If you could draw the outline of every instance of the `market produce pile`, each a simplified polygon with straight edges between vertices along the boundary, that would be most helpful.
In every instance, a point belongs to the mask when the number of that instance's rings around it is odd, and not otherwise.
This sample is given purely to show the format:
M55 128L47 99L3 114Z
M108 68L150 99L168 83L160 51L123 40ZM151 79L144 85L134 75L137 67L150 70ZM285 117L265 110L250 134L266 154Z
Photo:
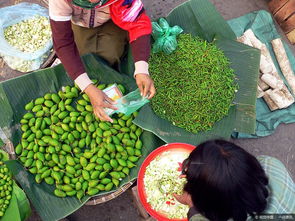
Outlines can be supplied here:
M8 43L23 52L27 52L31 53L43 48L48 42L51 38L51 30L49 21L47 17L41 16L33 16L35 17L20 22L10 26L4 29L4 36Z
M140 136L143 130L132 123L133 118L138 114L136 112L129 116L121 114L113 116L113 123L101 121L95 117L88 96L85 94L79 96L78 88L67 86L57 93L48 93L28 103L24 108L28 111L23 117L21 121L21 129L23 132L21 142L16 147L15 151L19 159L31 174L35 174L35 179L38 184L44 181L48 184L55 185L54 194L59 197L75 196L80 199L85 195L95 195L101 191L109 191L118 186L123 178L129 175L130 169L136 166L136 163L141 155L141 150L143 145ZM96 87L103 90L107 85L101 84ZM125 90L121 84L117 87Z
M9 170L2 160L3 160L3 155L0 151L0 220L3 215L4 217L5 212L9 205L12 195L13 186L13 182Z
M16 49L20 50L22 52L16 52L12 49L6 48L6 50L2 51L1 55L6 63L13 69L23 72L28 72L33 70L37 70L47 57L50 51L52 44L52 34L48 17L37 15L39 16L33 16L32 18L21 21L13 25L9 26L4 29L4 40L11 46Z
M211 130L216 122L227 116L234 99L238 86L235 80L234 70L229 67L230 63L221 50L214 43L209 43L198 37L195 37L189 34L180 34L177 39L178 43L178 47L173 53L168 55L162 52L152 54L150 61L150 72L158 92L151 101L153 111L159 116L173 123L173 125L183 128L193 133Z
M189 207L180 203L174 198L173 194L180 194L183 192L183 188L186 182L186 178L180 178L179 163L183 163L181 162L189 156L185 153L181 154L179 153L172 155L168 151L157 157L147 166L144 178L144 182L145 190L147 197L147 201L151 206L155 210L167 214L167 217L173 219L182 219L186 217Z

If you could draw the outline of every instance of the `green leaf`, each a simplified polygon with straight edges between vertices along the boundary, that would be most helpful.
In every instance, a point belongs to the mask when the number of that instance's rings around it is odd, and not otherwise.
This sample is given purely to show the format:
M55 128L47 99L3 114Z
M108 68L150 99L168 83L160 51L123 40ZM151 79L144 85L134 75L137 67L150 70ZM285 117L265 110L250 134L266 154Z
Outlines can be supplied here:
M235 70L236 75L239 88L234 101L235 106L236 110L236 115L234 125L234 131L237 131L245 133L254 133L256 126L256 99L257 83L259 74L260 54L259 50L245 45L238 42L222 38L223 39L217 39L216 43L218 47L222 50L229 59L231 63L231 68Z
M6 128L5 132L6 136L12 140L15 146L19 141L20 132L16 126L25 112L24 108L25 104L38 97L42 96L46 93L57 92L62 86L74 84L69 78L61 65L56 66L56 67L30 73L15 79L0 83L0 92L1 96L0 100L1 114L4 110L7 115L0 115L0 128ZM57 198L53 193L54 187L43 182L40 184L35 183L34 175L30 174L17 160L7 161L7 165L13 174L14 177L18 182L26 193L32 204L38 213L44 221L58 220L69 215L82 206L90 197L84 197L81 202L75 197ZM108 84L116 82L123 85L128 91L132 91L137 88L135 82L134 78L128 76L117 72L111 68L95 55L87 55L82 58L90 78L97 79L102 83ZM120 187L125 184L136 178L141 164L147 155L156 148L165 143L150 132L143 132L141 139L144 145L143 155L137 163L137 167L132 168L129 175L120 183ZM97 195L103 195L111 192L101 192Z
M12 197L10 203L4 215L1 220L2 221L12 221L10 220L17 221L21 221L20 213L17 201L17 198L15 194L13 192Z
M13 187L13 195L15 195L17 199L17 202L20 215L20 219L22 220L26 220L31 214L31 210L29 201L26 196L25 192L14 182Z
M219 13L215 8L214 5L207 0L191 0L184 3L172 10L166 18L170 26L179 25L186 33L190 33L198 36L210 42L213 40L216 34L228 39L235 40L236 36L230 27Z
M227 23L216 10L212 4L206 0L190 0L177 7L168 15L167 20L171 26L178 25L187 33L198 36L210 42L214 40L217 45L225 54L229 58L231 65L235 72L239 88L234 101L234 105L231 109L228 116L217 122L211 131L194 134L173 125L169 122L160 118L153 113L152 109L148 106L143 107L134 122L139 126L154 133L166 142L184 142L196 145L206 140L216 138L229 138L234 130L245 133L254 133L256 126L256 101L257 81L259 72L260 52L256 49L244 45L235 41L236 37L233 31Z
M2 161L6 161L9 160L9 156L8 153L1 149L0 148L0 152L2 155L3 156Z
M0 139L0 146L1 148L4 144L5 143L1 140L3 139Z
M31 212L30 204L23 190L13 181L13 187L12 196L11 200L2 220L8 220L6 221L15 220L25 220L30 216ZM9 157L8 153L1 149L0 148L0 153L4 154L3 155L3 161L5 161L5 163L9 162Z

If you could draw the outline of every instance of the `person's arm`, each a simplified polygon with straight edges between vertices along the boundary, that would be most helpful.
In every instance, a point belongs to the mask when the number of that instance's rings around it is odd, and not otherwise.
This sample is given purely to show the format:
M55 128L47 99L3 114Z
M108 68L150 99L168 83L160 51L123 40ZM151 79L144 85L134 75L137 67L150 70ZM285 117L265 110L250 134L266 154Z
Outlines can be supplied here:
M53 45L57 55L63 64L66 71L71 79L77 84L80 89L86 93L89 97L94 110L96 116L103 120L111 121L111 117L107 116L103 108L107 107L109 108L116 109L111 105L112 101L100 90L95 87L92 82L89 78L87 74L79 54L76 44L74 40L74 35L71 26L71 21L72 9L67 1L63 0L49 0L49 8L50 22L52 31Z
M66 0L49 0L49 11L51 30L52 30L53 46L67 73L72 80L77 80L77 84L80 88L83 91L91 82L86 72L74 40L74 35L71 26L72 8Z
M173 194L176 200L182 204L189 206L189 210L187 216L189 221L207 221L207 219L199 214L192 201L191 195L188 192L184 191L181 195L175 194Z
M139 0L133 0L129 5L124 5L125 0L120 0L110 6L111 15L113 22L121 28L129 32L129 38L132 52L135 64L135 70L134 75L136 79L137 84L144 97L149 94L149 98L152 98L154 96L155 92L154 84L149 75L148 66L148 62L150 54L150 37L152 30L151 22L149 18L146 14L144 10L142 2Z
M51 29L52 31L53 45L57 55L61 61L70 78L75 81L81 90L84 91L85 89L91 82L86 72L74 40L73 32L71 28L71 21L62 21L52 20L55 18L50 18Z

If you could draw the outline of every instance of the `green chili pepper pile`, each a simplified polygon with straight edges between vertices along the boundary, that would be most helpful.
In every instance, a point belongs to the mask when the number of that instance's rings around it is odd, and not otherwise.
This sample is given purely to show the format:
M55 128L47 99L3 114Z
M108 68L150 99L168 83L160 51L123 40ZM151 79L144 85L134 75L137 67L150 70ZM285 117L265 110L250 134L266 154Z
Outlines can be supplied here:
M21 142L16 147L15 151L19 159L31 174L35 174L35 179L38 184L44 181L48 184L55 185L54 194L59 197L74 196L80 199L85 195L95 195L101 191L109 191L119 184L122 179L129 175L130 169L136 166L136 163L142 154L141 151L143 145L140 137L142 130L132 123L133 118L137 115L137 111L130 116L119 114L113 118L113 123L100 121L94 116L89 97L84 93L81 98L76 87L66 86L63 91L56 93L48 93L28 103L24 108L28 111L23 117L21 121L21 129L23 132ZM100 89L105 89L106 85L101 84L97 86ZM125 90L121 84L117 86L124 93Z
M214 123L220 120L227 115L238 87L235 81L235 76L234 72L229 65L229 61L225 56L221 50L216 47L213 43L209 43L197 37L187 34L181 34L178 38L178 48L173 54L167 55L161 52L152 55L150 61L150 72L158 92L151 101L152 108L157 115L188 131L195 133L212 129Z
M4 217L5 212L8 207L12 196L13 182L11 178L11 175L8 168L7 167L3 162L2 160L3 156L1 152L0 155L0 220L3 215Z

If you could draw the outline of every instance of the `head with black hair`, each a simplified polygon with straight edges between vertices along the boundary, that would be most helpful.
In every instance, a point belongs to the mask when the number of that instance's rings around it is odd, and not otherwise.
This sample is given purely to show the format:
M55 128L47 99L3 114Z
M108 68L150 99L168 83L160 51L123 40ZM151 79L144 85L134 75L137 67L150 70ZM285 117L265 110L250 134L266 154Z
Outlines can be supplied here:
M222 140L213 140L202 143L198 146L183 163L183 172L186 176L188 182L183 189L190 194L195 208L203 215L211 221L225 221L231 218L235 221L245 221L247 218L247 214L251 215L260 213L265 210L267 203L268 192L267 188L268 180L262 167L256 158L240 147L230 142Z

